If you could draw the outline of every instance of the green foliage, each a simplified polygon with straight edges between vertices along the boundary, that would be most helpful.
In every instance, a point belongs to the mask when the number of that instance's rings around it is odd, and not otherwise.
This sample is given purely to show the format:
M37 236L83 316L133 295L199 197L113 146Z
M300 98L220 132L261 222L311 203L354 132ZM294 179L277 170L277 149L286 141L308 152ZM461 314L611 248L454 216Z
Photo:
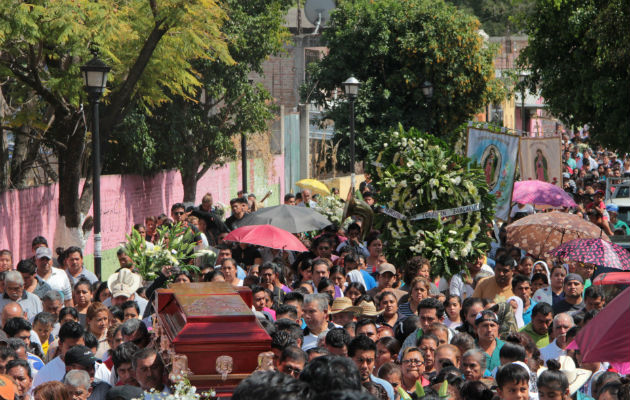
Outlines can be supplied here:
M179 223L169 227L165 226L158 227L159 241L152 248L148 248L145 239L134 229L131 235L127 235L127 242L124 247L126 254L133 260L134 265L145 280L152 280L156 278L160 272L163 266L172 266L177 267L181 270L193 273L199 272L199 268L193 264L188 264L191 260L214 253L208 250L195 252L196 243L193 231Z
M482 28L489 36L503 36L521 32L524 27L521 18L524 13L529 13L533 7L533 0L448 0L448 2L469 13L477 17L481 23Z
M413 128L405 131L400 124L398 129L381 132L378 145L383 150L371 155L367 171L373 176L381 204L387 208L405 215L407 219L398 219L378 213L375 220L384 236L386 258L395 265L404 265L412 256L422 256L430 260L433 274L449 277L466 268L465 263L485 254L489 249L490 238L485 234L486 228L493 218L495 199L489 192L482 169L475 165L467 166L470 160L457 154L442 140ZM481 203L481 210L445 218L412 220L408 219L420 213L475 204Z
M521 64L532 69L528 84L532 88L539 87L551 113L572 125L589 124L592 137L603 144L625 151L630 150L628 135L630 131L630 49L630 3L626 0L609 0L605 1L585 0L568 1L562 0L536 0L535 12L530 15L528 22L529 45L521 54Z
M107 154L103 167L103 171L110 174L123 173L131 173L148 174L160 170L160 160L157 156L158 144L152 135L147 124L146 116L138 107L126 116L122 123L110 138L105 147L104 153Z
M211 165L220 165L237 155L233 140L236 135L266 131L268 121L274 117L274 108L270 94L261 85L253 86L247 79L252 72L262 73L262 63L271 54L280 52L289 32L283 27L283 17L290 3L286 0L229 0L224 3L228 18L221 31L228 39L228 51L234 63L218 59L198 58L191 61L201 85L193 94L173 96L171 101L151 110L151 114L146 120L150 136L155 144L157 168L179 168L183 175L191 176L195 181L203 175L199 170L205 172ZM134 137L141 136L144 121L133 121L128 127L117 132L117 140L122 147L125 143L124 137ZM144 155L142 148L135 147L136 159L143 159L150 167L155 160ZM115 168L121 164L111 164Z
M378 136L383 130L400 122L405 127L415 126L440 136L446 136L486 104L504 96L500 82L494 78L493 57L495 49L488 47L478 32L480 21L439 0L384 0L380 1L359 0L339 2L337 9L332 13L330 27L322 33L330 53L319 62L309 66L309 80L302 89L303 100L316 102L328 108L328 116L334 120L337 134L344 138L341 149L347 149L348 127L348 102L330 100L346 78L353 75L363 83L356 103L357 159L365 158L366 154L378 150L372 143L379 143ZM423 95L421 87L426 80L433 84L433 96L431 101Z

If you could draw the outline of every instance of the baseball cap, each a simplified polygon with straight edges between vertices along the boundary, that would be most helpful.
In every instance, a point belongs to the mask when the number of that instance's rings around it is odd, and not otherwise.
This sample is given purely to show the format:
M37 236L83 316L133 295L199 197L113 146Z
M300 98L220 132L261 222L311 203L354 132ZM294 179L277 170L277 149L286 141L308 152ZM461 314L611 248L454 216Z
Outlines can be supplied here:
M475 325L477 325L485 321L489 321L494 322L499 325L498 317L494 312L487 310L481 311L483 312L478 313L475 319Z
M5 375L0 375L0 398L7 400L14 400L16 392L16 389L12 379Z
M579 281L582 285L584 282L582 276L578 275L580 274L573 273L569 273L565 278L564 280L564 284L565 284L571 281Z
M36 249L35 257L36 259L40 259L46 257L44 258L52 259L52 252L50 248L46 247L40 247Z
M600 190L595 191L594 195L603 195L605 194L603 190L599 189Z
M381 275L386 272L390 272L395 275L396 275L396 269L393 264L387 263L383 263L379 265L378 270L378 274Z
M121 386L115 386L110 389L107 393L106 400L130 400L135 399L144 398L144 392L140 387L128 385L123 385Z
M76 364L81 365L86 368L94 367L94 364L97 360L91 350L85 346L77 345L69 349L65 354L64 361L66 365Z

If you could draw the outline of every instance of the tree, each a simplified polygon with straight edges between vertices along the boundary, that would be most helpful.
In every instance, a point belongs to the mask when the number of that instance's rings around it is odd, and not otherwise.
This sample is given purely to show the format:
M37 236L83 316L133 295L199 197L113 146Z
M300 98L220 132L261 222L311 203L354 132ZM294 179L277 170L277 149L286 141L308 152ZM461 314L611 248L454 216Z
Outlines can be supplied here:
M400 122L405 128L413 126L444 137L486 104L502 96L500 84L494 77L493 52L478 33L479 21L440 0L384 0L380 1L358 0L340 2L337 9L332 13L329 28L322 33L329 52L321 61L310 66L310 79L302 89L303 99L323 105L329 109L328 116L334 120L337 134L344 138L341 148L346 149L348 136L347 103L332 100L341 83L352 74L363 83L356 103L357 143L357 159L365 158L383 130ZM431 100L424 96L421 89L425 81L431 82L434 88Z
M630 130L630 57L630 3L626 0L608 0L604 1L586 0L567 1L561 0L536 0L536 11L529 16L528 23L529 44L522 52L520 61L523 67L531 70L528 82L531 89L539 88L551 113L574 126L589 124L591 136L602 143L620 150L630 151L628 137Z
M176 168L180 170L184 189L184 202L195 202L197 183L211 167L218 165L235 156L234 139L238 135L265 131L268 127L267 122L274 117L272 98L264 88L252 85L247 78L251 72L262 73L262 63L269 55L280 52L289 34L283 25L285 13L292 2L287 0L227 0L226 4L228 19L222 27L223 34L229 38L228 51L235 63L228 63L221 60L199 59L192 62L202 84L191 96L173 96L172 101L151 111L151 115L146 121L157 154L146 162L155 167L153 160L161 160L160 168ZM125 148L128 141L123 138L130 133L126 130L118 133L118 140ZM142 148L136 146L136 156L130 155L131 159L142 159L145 152Z
M55 243L61 245L81 243L82 237L79 228L90 207L92 198L92 182L89 174L83 187L79 192L83 164L87 166L89 135L87 130L90 125L83 111L82 102L86 99L78 68L88 60L91 48L98 48L102 57L113 68L109 88L102 111L101 128L103 140L107 141L111 132L135 105L154 106L169 101L167 94L187 94L200 84L189 60L207 58L231 61L220 27L226 14L214 0L143 0L128 2L113 0L40 0L29 4L18 0L0 1L0 74L9 77L15 85L15 97L25 99L27 93L35 104L28 118L24 117L25 105L19 105L18 117L10 121L10 128L17 138L25 130L49 144L57 156L59 164L59 227L66 227L65 232L56 232Z
M447 0L462 10L474 15L480 20L483 29L489 36L503 36L521 32L524 27L520 18L522 14L531 11L533 0Z
M404 265L413 256L422 256L431 261L432 274L449 277L467 268L465 263L484 255L489 251L490 237L485 233L494 215L495 198L489 191L482 169L476 165L468 165L470 160L455 153L450 145L431 135L422 133L414 127L405 131L400 124L397 129L384 130L378 137L378 147L382 150L370 154L366 169L373 177L381 204L392 212L376 213L375 224L382 234L386 244L384 248L387 260L395 265ZM437 211L475 204L480 206L477 210L446 216L428 217L419 215L430 210Z

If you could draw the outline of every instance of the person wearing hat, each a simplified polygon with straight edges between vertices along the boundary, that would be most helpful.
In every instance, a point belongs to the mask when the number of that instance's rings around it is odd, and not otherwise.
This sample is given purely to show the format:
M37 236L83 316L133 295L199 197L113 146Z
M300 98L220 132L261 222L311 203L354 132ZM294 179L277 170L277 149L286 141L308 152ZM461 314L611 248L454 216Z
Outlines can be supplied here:
M47 247L38 247L35 253L35 262L37 266L37 270L36 277L47 283L52 289L58 291L63 294L64 305L69 307L73 306L71 285L67 275L64 270L53 267L53 258L51 249Z
M91 392L89 397L93 400L100 400L104 399L107 392L111 387L108 383L101 381L95 381L95 371L97 359L89 348L82 345L78 345L69 349L65 354L64 359L66 375L65 379L67 379L69 374L70 374L70 381L75 374L71 374L74 371L82 371L88 373L89 385L86 389L84 385L76 385L79 386L84 386L85 392ZM87 400L87 395L83 400Z
M145 299L140 296L136 295L136 291L142 285L142 277L128 269L121 269L120 271L112 275L108 278L107 285L112 295L102 303L108 307L112 306L120 306L127 301L132 300L136 302L140 310L139 315L144 315L145 309L148 303Z
M503 346L504 342L498 338L499 324L497 315L493 312L485 309L484 311L480 312L475 319L475 328L478 339L477 343L480 349L484 351L487 355L486 362L486 369L492 371L501 365L500 358L500 350Z
M584 287L584 280L579 274L571 273L565 277L563 286L564 298L553 305L554 314L564 313L565 312L572 315L583 310L585 306L582 295Z
M395 266L389 263L381 263L378 267L377 287L374 288L367 291L367 294L374 298L380 293L385 290L393 292L398 300L399 300L404 296L408 294L407 292L399 289L394 288L397 278L397 272Z
M330 317L332 322L338 325L343 326L351 322L355 321L357 315L361 315L362 308L353 306L352 301L347 297L339 297L334 299L330 312Z
M547 361L547 367L541 367L538 371L538 379L537 384L539 397L565 400L576 399L592 399L579 391L580 388L586 384L591 376L592 372L588 370L576 367L575 363L571 357L564 355L555 360L554 359Z
M623 235L630 235L630 227L623 221L618 218L619 208L617 204L607 204L606 209L607 213L608 211L610 224L611 224L615 233L620 229Z

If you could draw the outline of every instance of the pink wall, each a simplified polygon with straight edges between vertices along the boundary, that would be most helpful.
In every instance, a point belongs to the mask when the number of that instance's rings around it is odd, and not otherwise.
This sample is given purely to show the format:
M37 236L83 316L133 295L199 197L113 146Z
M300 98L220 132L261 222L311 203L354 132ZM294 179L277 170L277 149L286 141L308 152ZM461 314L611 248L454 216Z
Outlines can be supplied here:
M183 188L179 171L165 171L150 177L144 177L136 175L109 175L101 177L101 202L103 249L115 248L121 243L134 224L142 222L146 216L164 213L170 216L170 205L183 199ZM14 254L14 260L31 256L30 242L36 236L41 235L47 238L51 247L57 223L58 195L57 184L20 190L14 190L0 193L0 249L10 249ZM222 167L208 171L198 184L196 204L200 203L201 199L206 192L212 193L215 201L229 205L229 200L235 196L241 185L240 161L230 163ZM275 193L265 204L277 204L277 199L284 195L284 156L274 156L273 167L258 172L257 166L264 165L260 160L251 160L248 177L250 188L260 198L270 188L276 189L279 183L279 193ZM91 235L86 250L87 255L93 252L93 243Z

